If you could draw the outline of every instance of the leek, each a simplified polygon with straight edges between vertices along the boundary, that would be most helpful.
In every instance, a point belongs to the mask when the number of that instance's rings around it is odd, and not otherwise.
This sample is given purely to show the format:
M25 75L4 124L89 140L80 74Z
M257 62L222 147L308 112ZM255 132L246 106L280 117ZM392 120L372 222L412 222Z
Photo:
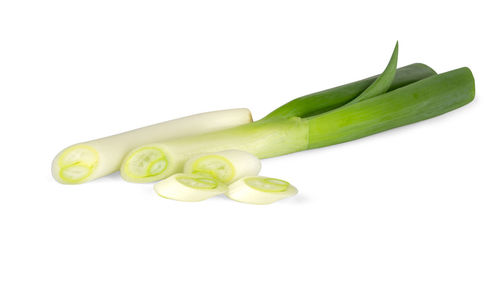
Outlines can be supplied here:
M237 180L245 176L253 176L258 174L261 168L260 160L253 155L247 152L236 150L228 150L215 153L205 153L191 157L184 165L184 173L191 173L207 175L212 177L220 181L228 184Z
M131 150L137 146L153 142L165 141L169 139L196 135L229 128L248 123L253 120L248 109L231 109L198 114L173 120L107 137L77 144L69 147L60 152L52 162L52 176L58 181L65 184L76 184L86 182L112 173L118 170L123 157ZM150 164L141 168L152 172L161 171L167 165L164 158L154 156L161 155L161 151L157 154L152 154L152 158L148 159Z
M474 78L469 68L461 68L435 76L427 67L420 65L412 65L405 68L406 73L401 77L396 73L392 86L402 80L409 83L383 94L351 104L346 104L364 91L376 78L370 79L333 89L326 93L318 93L297 99L279 108L263 119L256 122L220 131L192 137L181 138L142 146L132 151L125 157L121 167L121 174L124 179L135 182L149 182L163 179L170 175L181 171L188 158L196 154L234 149L249 152L260 158L266 158L345 142L440 115L469 103L474 97ZM165 166L153 173L145 171L143 167L151 166L158 159L163 159ZM418 78L427 77L416 82L412 81L411 69L417 69Z
M245 177L237 181L229 186L226 196L233 200L245 203L258 204L269 204L279 200L293 196L298 193L297 189L288 182L278 179L259 176L255 176L251 177Z

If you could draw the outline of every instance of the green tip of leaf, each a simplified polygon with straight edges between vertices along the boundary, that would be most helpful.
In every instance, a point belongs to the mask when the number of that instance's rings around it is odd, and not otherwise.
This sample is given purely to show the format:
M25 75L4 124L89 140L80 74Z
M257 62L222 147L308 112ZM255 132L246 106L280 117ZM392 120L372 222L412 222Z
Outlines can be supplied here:
M354 99L347 104L352 104L377 96L386 93L390 87L394 79L396 73L398 56L398 43L397 41L389 62L384 71L367 89Z

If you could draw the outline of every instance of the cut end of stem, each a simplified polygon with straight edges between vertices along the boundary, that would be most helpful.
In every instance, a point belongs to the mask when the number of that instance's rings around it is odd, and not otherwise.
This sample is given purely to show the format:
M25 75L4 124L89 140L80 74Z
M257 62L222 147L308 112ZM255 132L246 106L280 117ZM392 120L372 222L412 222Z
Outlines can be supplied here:
M91 179L91 176L98 164L99 156L98 152L90 146L86 145L77 145L67 148L57 155L53 162L52 169L52 173L54 178L61 183L66 184L77 184L82 183Z
M226 184L229 184L245 176L251 176L258 175L261 168L260 160L252 154L241 150L227 150L211 153L204 153L192 156L186 162L184 166L184 172L188 173L206 175L214 178Z
M231 162L224 157L219 155L206 155L198 158L192 165L192 173L206 174L223 182L230 182L234 177L235 173L235 169Z
M142 147L133 151L127 156L123 162L121 171L122 177L128 181L137 182L148 182L163 178L162 174L167 170L168 162L166 154L160 149L156 147Z

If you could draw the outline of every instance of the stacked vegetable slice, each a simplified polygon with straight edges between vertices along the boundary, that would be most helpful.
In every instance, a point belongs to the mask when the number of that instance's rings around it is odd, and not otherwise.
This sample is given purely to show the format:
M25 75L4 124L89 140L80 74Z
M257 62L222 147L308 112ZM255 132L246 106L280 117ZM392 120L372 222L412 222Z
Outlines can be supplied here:
M186 162L183 173L175 174L155 184L154 188L157 194L165 198L170 199L195 202L204 200L217 195L223 194L232 199L241 202L255 204L268 204L297 194L297 189L285 181L273 178L257 176L261 167L260 160L251 154L243 151L233 150L228 150L215 153L206 153L194 156Z

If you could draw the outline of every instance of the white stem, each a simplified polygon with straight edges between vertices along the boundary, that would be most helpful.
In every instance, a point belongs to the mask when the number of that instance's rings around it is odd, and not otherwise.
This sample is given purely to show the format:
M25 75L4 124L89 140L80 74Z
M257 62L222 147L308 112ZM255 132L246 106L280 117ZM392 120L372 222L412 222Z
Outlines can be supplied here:
M184 165L184 173L188 173L205 174L213 177L227 184L231 183L245 176L257 176L261 168L260 160L257 157L250 153L238 150L227 150L215 153L207 153L199 154L190 158Z
M112 173L118 170L123 157L131 150L137 147L148 143L161 142L175 138L192 136L225 129L253 122L249 109L241 109L233 109L209 112L189 116L173 120L107 137L77 144L69 147L60 152L53 161L52 166L52 173L54 178L61 183L70 184L76 184L86 182ZM155 159L153 165L149 169L160 169L167 164L161 159Z

